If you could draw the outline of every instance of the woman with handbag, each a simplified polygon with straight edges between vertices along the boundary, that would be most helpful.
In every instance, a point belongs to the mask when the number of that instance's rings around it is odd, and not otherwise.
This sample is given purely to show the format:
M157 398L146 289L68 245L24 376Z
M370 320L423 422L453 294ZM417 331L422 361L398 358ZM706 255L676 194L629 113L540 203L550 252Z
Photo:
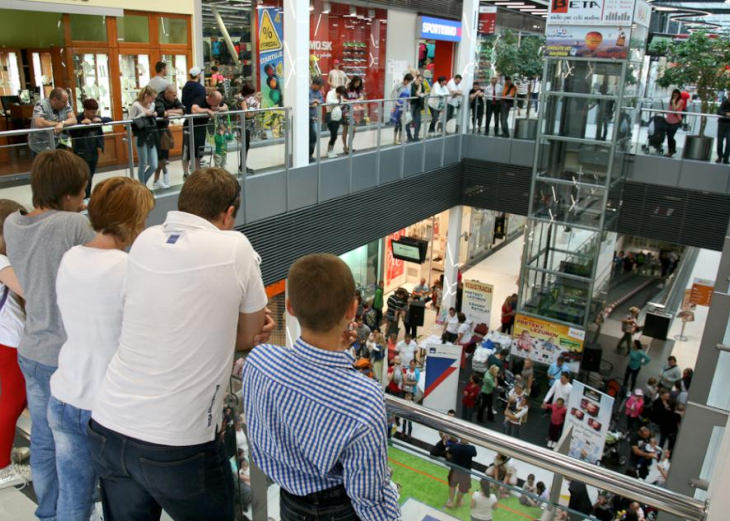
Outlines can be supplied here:
M683 117L680 113L685 111L686 107L686 102L681 96L679 89L674 89L669 103L669 111L665 117L667 124L667 135L668 151L665 155L668 157L672 157L676 152L676 143L675 136L682 123Z
M171 116L182 116L185 112L184 106L177 96L177 89L174 83L169 83L165 88L163 92L159 93L155 101L155 108L156 116L162 120L157 121L157 127L159 139L158 160L158 166L155 171L154 176L153 189L169 188L170 184L168 171L169 155L169 151L174 148L174 138L172 133L169 129L169 122L168 118ZM162 180L160 180L160 175L162 171Z
M350 122L352 120L353 132L352 139L350 145L354 144L354 137L356 130L356 116L361 117L363 112L361 104L357 110L356 105L346 105L343 107L342 130L342 138L345 155L348 155L350 151L348 147L348 141ZM351 78L346 88L346 97L348 102L354 102L364 100L362 79L356 75Z
M157 92L149 85L141 89L135 101L130 108L128 113L129 119L133 121L133 132L137 139L137 150L139 162L138 169L138 179L145 185L157 168L158 164L157 147L157 131L155 105Z
M257 95L256 91L251 82L248 81L243 84L240 94L242 98L241 105L241 110L258 110L260 107L260 95ZM253 169L248 166L248 160L247 156L250 146L252 133L254 132L257 113L252 112L244 114L246 123L244 144L246 157L246 174L254 174Z

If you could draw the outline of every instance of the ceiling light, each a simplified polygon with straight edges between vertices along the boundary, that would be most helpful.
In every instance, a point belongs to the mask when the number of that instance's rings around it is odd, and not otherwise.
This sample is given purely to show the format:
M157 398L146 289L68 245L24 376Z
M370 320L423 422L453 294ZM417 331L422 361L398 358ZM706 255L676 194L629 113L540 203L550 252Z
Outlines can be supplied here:
M506 2L502 1L504 2L496 2L497 7L498 6L505 6L514 7L520 6L524 6L528 5L523 2Z
M313 0L310 0L309 8L310 12L313 11L314 11L314 5Z
M322 12L322 14L329 14L331 11L331 6L330 2L325 2L324 5Z
M656 6L652 8L656 11L665 12L670 12L677 11L678 9L673 7L657 6Z

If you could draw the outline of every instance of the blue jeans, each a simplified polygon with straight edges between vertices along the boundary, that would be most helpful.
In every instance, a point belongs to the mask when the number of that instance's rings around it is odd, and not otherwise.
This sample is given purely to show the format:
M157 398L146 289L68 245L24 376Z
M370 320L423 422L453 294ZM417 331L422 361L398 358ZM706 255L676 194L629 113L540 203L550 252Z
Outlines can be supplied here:
M27 402L32 422L31 451L31 467L33 478L33 485L37 500L38 506L35 512L36 517L42 521L52 521L56 519L56 506L59 493L59 485L56 467L56 453L54 441L47 417L48 407L50 396L50 379L57 368L35 362L18 355L18 362L26 381Z
M91 416L91 411L80 409L60 401L51 396L48 409L48 419L53 435L56 447L56 462L59 484L59 495L57 507L57 521L88 521L93 507L96 478L88 443L87 426Z
M280 513L281 521L358 521L358 517L346 492L344 486L339 486L303 496L295 496L282 488L280 494Z
M95 468L99 475L105 521L159 521L163 508L174 521L229 521L234 519L234 477L224 444L218 436L212 441L203 444L190 446L167 446L145 442L121 434L106 428L92 419L88 426L89 445Z
M137 146L137 150L139 162L138 169L138 179L145 185L149 179L156 170L158 166L158 155L155 145L146 145L138 141Z

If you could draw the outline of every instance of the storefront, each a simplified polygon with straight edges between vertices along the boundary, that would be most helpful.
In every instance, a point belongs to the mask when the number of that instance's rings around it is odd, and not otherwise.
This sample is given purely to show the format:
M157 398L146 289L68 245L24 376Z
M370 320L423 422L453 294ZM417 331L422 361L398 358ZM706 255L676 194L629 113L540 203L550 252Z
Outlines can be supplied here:
M418 32L419 36L418 47L418 68L426 80L431 84L440 76L445 76L448 80L452 77L455 60L455 45L461 41L462 26L460 21L421 16L418 20Z

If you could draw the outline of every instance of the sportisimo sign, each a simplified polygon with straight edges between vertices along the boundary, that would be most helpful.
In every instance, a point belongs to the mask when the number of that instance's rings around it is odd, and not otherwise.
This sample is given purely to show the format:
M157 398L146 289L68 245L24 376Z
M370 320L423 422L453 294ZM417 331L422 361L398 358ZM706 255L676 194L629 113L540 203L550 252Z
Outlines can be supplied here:
M419 18L420 38L446 41L459 42L461 38L462 27L461 22L453 20L443 19L423 16Z

